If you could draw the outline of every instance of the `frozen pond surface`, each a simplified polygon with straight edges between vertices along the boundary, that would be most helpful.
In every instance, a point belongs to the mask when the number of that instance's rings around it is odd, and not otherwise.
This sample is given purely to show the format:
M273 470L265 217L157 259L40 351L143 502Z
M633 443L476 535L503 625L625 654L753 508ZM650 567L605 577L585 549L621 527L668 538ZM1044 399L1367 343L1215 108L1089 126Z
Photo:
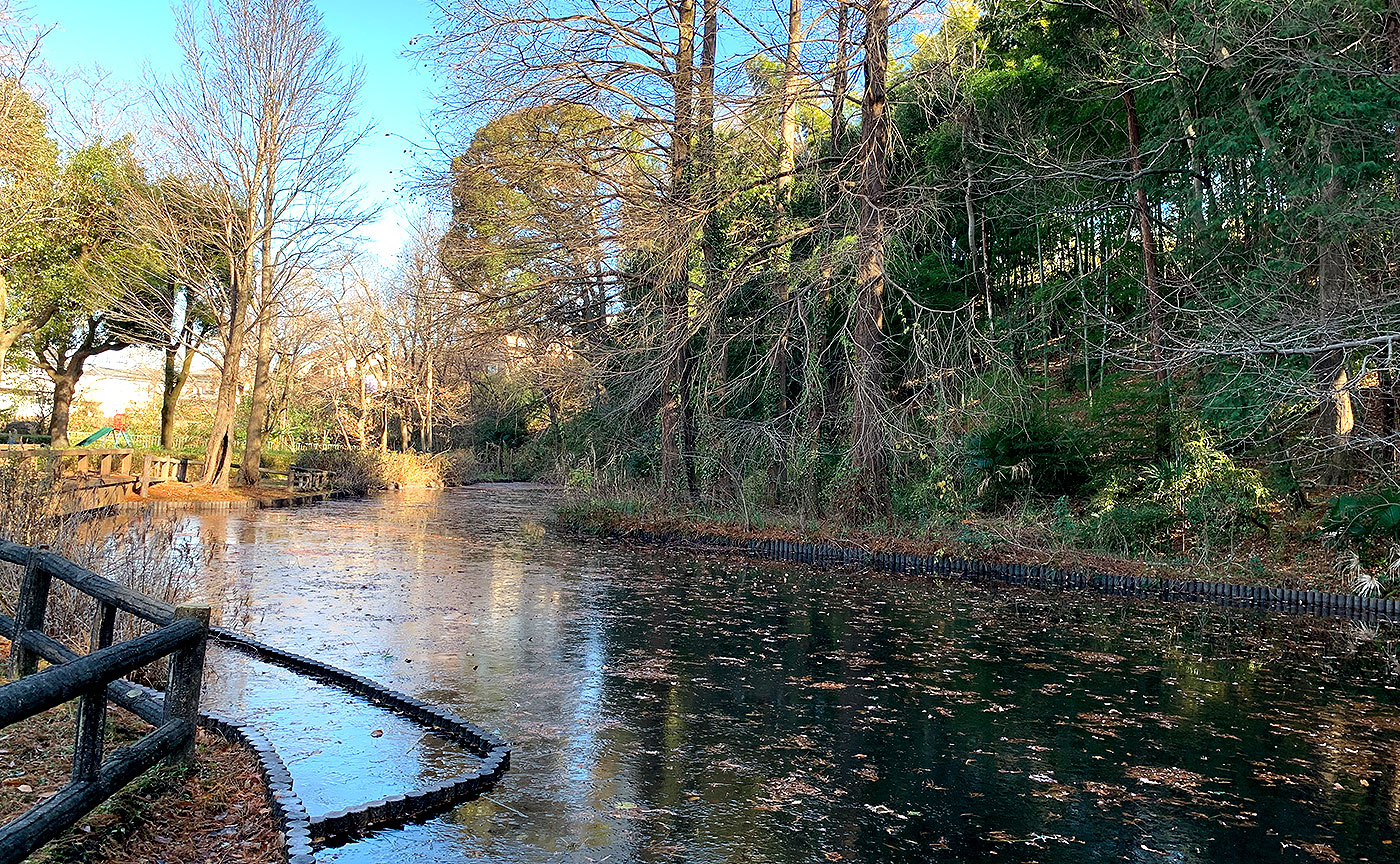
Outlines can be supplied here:
M270 643L360 672L502 733L513 744L512 769L491 796L445 815L317 854L323 862L1006 862L1311 862L1399 861L1400 667L1392 632L1274 614L836 572L683 555L557 536L542 527L556 492L514 484L392 494L294 509L193 517L189 526L218 548L208 590L247 593L247 630ZM313 814L425 785L470 765L470 757L422 730L339 692L221 650L210 703L262 721Z

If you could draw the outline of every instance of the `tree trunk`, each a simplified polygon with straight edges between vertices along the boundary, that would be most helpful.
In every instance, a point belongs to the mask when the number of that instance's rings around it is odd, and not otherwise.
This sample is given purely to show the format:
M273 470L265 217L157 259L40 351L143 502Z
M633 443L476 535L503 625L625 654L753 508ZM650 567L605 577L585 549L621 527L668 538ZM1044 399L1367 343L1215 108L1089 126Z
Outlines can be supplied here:
M973 286L974 296L979 300L985 297L989 299L990 292L986 282L986 275L978 260L979 250L977 239L977 214L974 206L972 173L970 166L965 180L964 195L964 207L967 224L967 238L970 272L973 278ZM972 306L974 321L978 307L975 302ZM990 307L988 301L987 316L990 320Z
M821 476L819 470L821 466L822 423L826 415L831 371L824 363L832 344L829 321L835 265L833 248L837 235L827 215L828 226L823 232L823 258L820 278L809 304L808 331L812 336L808 350L803 396L806 402L806 471L802 480L804 513L813 518L821 517L823 508ZM838 0L835 55L832 76L830 146L833 155L845 155L845 109L849 88L848 73L850 34L848 5ZM827 202L828 214L836 202Z
M226 490L229 486L231 459L235 445L234 424L247 303L252 281L251 250L247 250L238 272L234 274L228 329L224 334L224 352L210 437L206 449L205 462L200 484Z
M175 427L178 402L190 373L195 352L187 347L183 358L177 367L176 359L177 347L169 344L165 350L165 357L160 426L160 446L167 450L173 448Z
M430 352L426 357L426 374L425 403L422 413L423 425L421 435L421 439L424 451L430 453L434 452L434 418L434 367Z
M836 27L836 54L832 76L832 107L830 132L833 151L840 152L846 132L846 119L845 112L849 89L849 55L847 50L849 43L849 8L843 0L835 0L838 4Z
M1349 383L1347 358L1344 350L1334 348L1321 351L1312 357L1311 365L1314 378L1323 394L1320 414L1321 430L1328 452L1328 468L1325 479L1330 484L1346 483L1351 473L1350 443L1355 421ZM1323 211L1319 228L1317 279L1318 311L1323 339L1332 332L1330 320L1343 302L1346 274L1346 243L1332 224L1331 211L1341 197L1339 166L1330 132L1324 130L1319 135L1324 166L1330 173L1322 191Z
M778 173L775 191L773 232L778 238L787 233L795 167L798 125L797 116L800 82L800 56L802 33L802 0L789 0L786 47L781 88ZM780 246L772 275L776 283L777 331L773 348L773 378L776 398L775 413L780 422L789 422L791 377L790 364L792 351L789 336L793 318L790 304L793 289L792 244L788 242ZM768 467L769 480L776 503L783 503L787 480L788 459L779 451Z
M357 373L359 381L358 398L357 447L363 450L368 448L367 436L368 432L368 407L366 378L361 364L357 363Z
M687 408L690 399L683 382L688 364L688 309L690 288L688 273L690 185L690 143L692 111L695 7L694 0L679 0L677 21L678 43L672 84L674 124L671 143L671 194L677 233L661 276L662 306L665 331L662 338L671 355L662 388L663 402L660 419L662 462L662 495L679 499L683 488L686 457L682 447L683 429L690 421Z
M250 396L249 414L245 434L245 448L239 474L240 483L254 487L260 480L260 463L267 423L271 384L272 336L275 301L272 238L269 230L261 240L260 293L258 311L258 335L256 347L253 387Z
M884 285L884 207L890 130L886 94L889 0L870 0L865 12L864 57L865 84L863 93L860 150L860 206L857 229L858 262L856 275L851 369L852 421L851 461L857 476L856 505L882 515L889 512L888 452L884 426L885 400L881 371L881 339Z
M1152 215L1143 180L1140 129L1133 90L1123 93L1128 134L1130 166L1133 173L1135 209L1137 213L1144 266L1144 276L1148 305L1149 344L1157 393L1158 409L1154 422L1154 453L1157 458L1164 458L1170 455L1171 443L1170 418L1171 398L1163 351L1163 307Z
M0 382L3 382L7 356L8 352L18 338L20 334L7 331L0 331Z
M81 364L78 364L76 369L64 374L49 373L54 385L53 404L49 427L50 447L54 449L62 449L69 446L68 433L71 410L77 382L81 374Z
M1400 441L1396 440L1397 429L1400 429L1400 405L1397 405L1396 380L1393 370L1384 368L1379 375L1379 381L1381 392L1381 430L1384 441L1385 452L1390 462L1400 462Z

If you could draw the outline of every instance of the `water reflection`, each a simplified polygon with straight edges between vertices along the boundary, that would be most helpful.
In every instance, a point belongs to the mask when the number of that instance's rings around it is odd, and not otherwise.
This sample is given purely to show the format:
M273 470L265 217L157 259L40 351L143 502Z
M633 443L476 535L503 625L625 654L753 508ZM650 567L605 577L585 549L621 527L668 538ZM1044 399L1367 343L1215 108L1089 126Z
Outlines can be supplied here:
M1400 731L1393 644L1347 623L1149 603L703 560L562 538L537 530L552 493L536 486L488 486L196 519L199 532L219 548L210 584L248 593L250 629L269 642L319 657L457 710L514 742L513 769L490 797L437 819L322 853L324 861L363 862L395 860L801 862L839 861L1393 861L1400 811ZM266 667L221 653L222 673L210 696L277 725L274 735L312 812L391 794L452 770L465 757L440 742L414 741L422 731L316 685L292 686Z

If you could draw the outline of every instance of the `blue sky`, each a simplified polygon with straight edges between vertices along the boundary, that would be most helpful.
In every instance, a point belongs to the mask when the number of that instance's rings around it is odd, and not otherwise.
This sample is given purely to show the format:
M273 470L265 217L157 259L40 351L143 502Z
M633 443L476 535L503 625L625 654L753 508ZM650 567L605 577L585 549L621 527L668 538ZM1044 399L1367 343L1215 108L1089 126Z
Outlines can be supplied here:
M433 106L428 91L433 82L430 72L415 68L412 59L402 56L409 39L432 30L432 7L419 0L317 0L327 30L339 41L345 57L359 59L365 66L366 80L360 99L362 118L375 123L375 131L354 156L358 184L364 187L367 199L386 208L384 216L364 231L372 249L389 264L405 236L400 224L407 205L395 191L395 186L414 166L413 147L403 139L420 143L427 138L423 119ZM27 4L36 23L59 25L44 42L43 59L51 78L60 79L71 71L101 66L113 84L129 84L133 92L139 87L147 64L159 75L177 70L180 61L173 39L174 17L169 0L32 0Z

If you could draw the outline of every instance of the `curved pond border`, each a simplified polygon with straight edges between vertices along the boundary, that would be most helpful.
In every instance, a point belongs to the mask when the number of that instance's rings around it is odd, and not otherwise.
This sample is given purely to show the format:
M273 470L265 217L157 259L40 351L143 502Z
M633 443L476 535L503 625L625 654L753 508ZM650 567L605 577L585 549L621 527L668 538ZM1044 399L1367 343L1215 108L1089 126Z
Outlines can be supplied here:
M254 725L212 711L200 711L199 727L252 752L257 761L267 803L282 832L284 860L289 864L315 864L309 817L302 801L294 791L291 776L282 759L266 736ZM163 716L163 694L147 686L124 681L114 682L120 689L120 697L115 702L153 725L159 725Z
M1337 617L1374 622L1400 622L1400 602L1392 598L1368 597L1350 594L1159 577L1130 576L1078 570L1064 570L1048 565L1007 564L922 554L872 551L856 547L781 540L738 539L720 535L661 533L639 530L608 532L604 535L663 545L690 544L715 551L745 554L751 557L827 566L858 566L901 574L998 581L1042 589L1087 590L1106 594L1182 602L1201 602L1224 606L1270 610L1323 617Z
M504 740L444 709L386 687L366 677L216 627L211 629L211 636L224 645L351 692L402 715L460 745L482 760L478 768L423 789L368 802L308 819L309 837L319 844L358 836L372 828L403 823L426 816L479 796L494 787L509 768L511 749Z

